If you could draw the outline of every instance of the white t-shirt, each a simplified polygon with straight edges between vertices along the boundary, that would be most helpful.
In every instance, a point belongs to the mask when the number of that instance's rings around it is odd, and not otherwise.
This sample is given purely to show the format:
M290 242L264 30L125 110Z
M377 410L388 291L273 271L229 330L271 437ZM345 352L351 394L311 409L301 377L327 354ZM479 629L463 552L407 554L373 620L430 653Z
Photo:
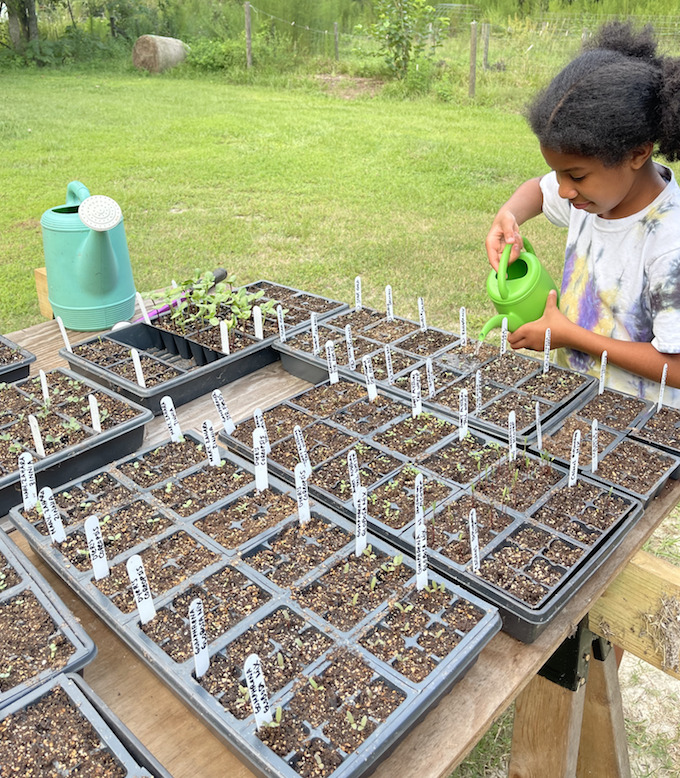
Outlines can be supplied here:
M680 190L671 169L658 165L661 174L668 183L654 201L640 212L621 219L606 219L572 207L567 200L559 196L556 175L553 171L542 178L540 184L543 195L543 212L553 224L568 227L559 309L572 321L598 334L620 340L651 343L661 353L680 353ZM609 364L605 383L613 388L654 401L658 400L659 384ZM599 376L600 359L572 349L560 349L557 361L565 366ZM680 407L680 390L667 388L664 394L664 404Z

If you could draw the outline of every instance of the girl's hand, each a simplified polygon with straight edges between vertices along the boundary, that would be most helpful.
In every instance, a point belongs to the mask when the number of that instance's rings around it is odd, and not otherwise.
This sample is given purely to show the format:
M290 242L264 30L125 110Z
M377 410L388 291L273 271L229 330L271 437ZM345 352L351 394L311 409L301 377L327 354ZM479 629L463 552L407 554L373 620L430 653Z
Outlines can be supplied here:
M571 345L573 338L570 338L570 332L573 336L573 328L580 329L575 325L557 308L557 293L553 289L548 295L544 312L541 318L533 322L527 323L508 335L508 342L514 350L522 348L538 351L543 351L546 331L549 327L551 331L551 348L560 348Z
M510 264L518 257L523 247L523 243L519 230L519 225L513 213L508 210L501 210L497 215L488 234L485 242L488 259L493 268L497 273L502 252L507 244L513 245L509 259Z

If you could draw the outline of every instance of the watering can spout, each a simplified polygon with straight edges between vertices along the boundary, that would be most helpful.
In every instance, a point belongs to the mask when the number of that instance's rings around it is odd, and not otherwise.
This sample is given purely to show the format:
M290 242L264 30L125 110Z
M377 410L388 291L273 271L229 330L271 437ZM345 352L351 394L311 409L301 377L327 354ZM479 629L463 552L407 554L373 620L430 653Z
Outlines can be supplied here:
M77 280L84 291L93 295L104 294L115 288L118 282L118 262L108 232L97 231L92 229L85 238L78 253L75 271L77 276Z

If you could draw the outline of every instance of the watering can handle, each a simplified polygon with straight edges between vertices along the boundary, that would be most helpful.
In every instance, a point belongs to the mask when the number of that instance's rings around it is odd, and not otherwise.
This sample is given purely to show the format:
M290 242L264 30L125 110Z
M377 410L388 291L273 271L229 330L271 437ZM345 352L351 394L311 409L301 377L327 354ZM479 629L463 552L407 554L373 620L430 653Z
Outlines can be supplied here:
M72 181L67 185L66 205L71 206L79 205L84 200L90 196L90 193L87 187L79 181Z
M506 244L506 245L502 253L497 274L497 281L499 294L502 299L507 299L508 295L507 282L506 276L509 257L512 249L513 244ZM523 239L524 251L519 253L521 254L526 252L533 254L535 253L532 246L526 238Z

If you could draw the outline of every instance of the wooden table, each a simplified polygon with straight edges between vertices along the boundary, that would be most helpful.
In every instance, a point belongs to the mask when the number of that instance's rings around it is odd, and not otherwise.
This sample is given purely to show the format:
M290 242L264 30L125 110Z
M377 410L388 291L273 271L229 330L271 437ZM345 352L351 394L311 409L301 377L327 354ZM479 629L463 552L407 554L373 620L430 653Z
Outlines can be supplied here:
M375 778L444 778L463 760L496 718L519 696L510 775L548 777L575 775L582 716L599 715L598 727L612 706L608 704L582 706L586 687L573 694L535 675L586 615L656 527L680 499L677 482L672 482L649 508L612 558L605 562L532 645L525 645L502 633L493 638L470 671L437 706L408 734L374 772ZM239 778L253 775L190 709L186 707L30 549L17 531L12 536L75 614L98 646L98 657L83 670L86 681L176 778ZM278 362L224 387L223 392L235 422L252 415L254 408L279 402L310 385L286 373ZM57 353L63 344L56 322L50 321L6 335L38 357L31 371L67 366ZM210 397L197 399L177 409L182 429L198 429L205 418L218 422ZM582 741L579 775L625 775L625 765L617 772L593 771L591 748L601 753L606 737L600 736L595 744ZM167 438L167 430L161 417L147 424L144 446ZM597 675L597 682L605 689L612 687L610 660ZM626 748L620 741L622 721L610 721L615 749ZM86 334L71 332L71 343L84 339Z

